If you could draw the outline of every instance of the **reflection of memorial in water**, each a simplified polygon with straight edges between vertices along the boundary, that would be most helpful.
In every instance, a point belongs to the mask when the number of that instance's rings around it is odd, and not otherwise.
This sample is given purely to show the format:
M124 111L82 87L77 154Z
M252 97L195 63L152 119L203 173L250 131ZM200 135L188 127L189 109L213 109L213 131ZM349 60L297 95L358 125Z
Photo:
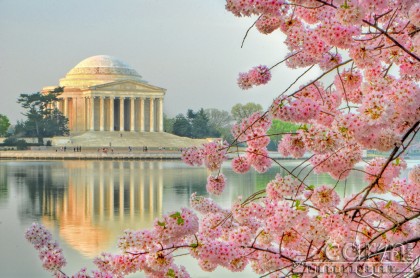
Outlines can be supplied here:
M64 167L68 169L68 185L61 204L57 206L55 212L60 230L60 236L73 247L86 256L94 256L103 250L109 249L108 244L114 241L124 228L133 228L148 227L152 225L153 219L162 213L162 196L163 186L162 175L153 169L153 164L145 168L143 162L104 162L73 161L64 163Z

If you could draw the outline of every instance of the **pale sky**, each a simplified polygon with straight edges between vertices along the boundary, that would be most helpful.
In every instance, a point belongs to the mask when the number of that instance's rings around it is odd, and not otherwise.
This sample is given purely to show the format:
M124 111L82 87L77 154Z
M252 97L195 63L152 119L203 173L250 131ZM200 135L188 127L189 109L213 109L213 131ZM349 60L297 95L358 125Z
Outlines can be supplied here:
M179 113L185 113L187 109L216 108L229 111L235 103L259 102L265 108L300 72L289 71L285 66L276 67L272 72L273 81L262 87L244 91L240 90L236 83L238 73L247 71L252 67L262 64L270 67L285 57L287 51L283 44L284 38L279 31L271 35L262 35L254 28L250 31L243 48L240 48L243 37L256 18L238 18L225 10L225 0L73 0L69 1L49 0L0 0L0 113L8 116L13 123L22 118L20 105L16 103L19 94L38 92L42 87L57 85L59 81L68 71L85 58L96 55L109 55L117 57L131 66L149 83L167 89L163 112L172 117Z

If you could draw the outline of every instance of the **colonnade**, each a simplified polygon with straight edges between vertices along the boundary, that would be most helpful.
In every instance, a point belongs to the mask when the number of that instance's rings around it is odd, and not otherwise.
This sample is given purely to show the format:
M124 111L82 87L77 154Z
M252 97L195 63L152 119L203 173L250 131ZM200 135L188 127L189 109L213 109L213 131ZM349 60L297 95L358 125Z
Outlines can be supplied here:
M89 131L112 131L163 132L163 97L134 97L94 96L82 97L81 103L79 98L62 97L58 103L58 107L65 117L69 118L69 126L74 127L75 123L83 123L83 128L79 127L78 130L83 129Z

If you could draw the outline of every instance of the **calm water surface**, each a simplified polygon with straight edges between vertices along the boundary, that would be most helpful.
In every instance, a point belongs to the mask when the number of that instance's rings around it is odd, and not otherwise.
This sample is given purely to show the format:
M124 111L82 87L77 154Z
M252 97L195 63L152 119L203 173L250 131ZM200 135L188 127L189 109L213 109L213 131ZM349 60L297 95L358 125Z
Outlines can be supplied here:
M126 228L136 229L151 228L154 219L164 213L177 210L181 207L189 206L189 196L194 192L206 196L205 185L208 172L203 168L191 168L178 161L0 161L0 277L49 277L50 275L42 269L35 250L24 239L24 231L33 221L40 222L50 229L62 247L68 263L64 271L69 274L73 274L83 266L93 269L92 259L103 251L116 251L117 239ZM223 173L227 176L228 186L222 196L215 198L222 206L227 207L240 195L246 197L262 187L278 173L286 174L277 167L262 175L251 172L240 176L232 172L228 163L223 168ZM249 269L243 273L231 274L220 268L211 273L202 272L193 259L181 257L176 262L186 265L192 277L257 277ZM353 172L345 184L338 184L341 196L351 194L365 185L362 172ZM334 182L326 175L310 175L307 184L321 184ZM298 165L300 161L286 161L283 163L289 170ZM409 169L420 161L409 161ZM133 277L144 277L141 273Z

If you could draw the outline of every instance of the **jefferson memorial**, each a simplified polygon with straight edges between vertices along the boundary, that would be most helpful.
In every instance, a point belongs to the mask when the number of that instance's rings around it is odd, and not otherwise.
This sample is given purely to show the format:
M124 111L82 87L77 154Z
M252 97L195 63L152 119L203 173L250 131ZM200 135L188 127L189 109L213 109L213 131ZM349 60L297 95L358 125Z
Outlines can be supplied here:
M128 65L115 57L104 55L90 57L82 61L69 71L64 78L60 79L59 86L64 87L64 91L59 97L57 107L69 121L69 128L71 133L78 133L88 131L114 131L163 132L163 101L166 90L162 88L148 84L137 72ZM45 93L52 90L57 86L49 86L42 89Z
M204 140L181 137L164 132L163 121L163 106L166 89L149 84L131 67L117 58L106 55L96 55L88 58L80 62L65 75L59 82L59 86L64 88L63 93L58 96L58 101L54 104L63 114L69 120L68 124L70 132L70 137L56 137L52 138L52 144L56 146L108 146L184 147L194 145L202 144ZM49 86L43 88L41 92L47 93L53 90L58 86Z

